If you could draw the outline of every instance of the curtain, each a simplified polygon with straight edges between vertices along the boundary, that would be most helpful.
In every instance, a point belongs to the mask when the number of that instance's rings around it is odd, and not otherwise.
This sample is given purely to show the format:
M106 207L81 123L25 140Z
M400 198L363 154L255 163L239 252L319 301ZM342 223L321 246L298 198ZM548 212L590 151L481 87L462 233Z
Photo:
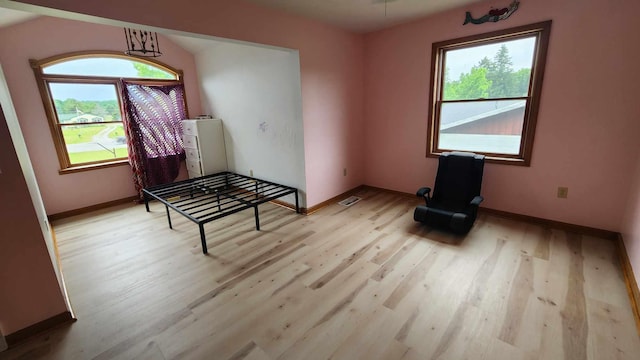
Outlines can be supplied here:
M123 119L127 140L129 159L133 172L134 185L141 201L143 199L142 190L147 187L174 181L179 172L181 162L185 159L182 136L182 120L187 118L184 97L184 84L166 85L153 85L130 82L122 80L123 104L125 119Z

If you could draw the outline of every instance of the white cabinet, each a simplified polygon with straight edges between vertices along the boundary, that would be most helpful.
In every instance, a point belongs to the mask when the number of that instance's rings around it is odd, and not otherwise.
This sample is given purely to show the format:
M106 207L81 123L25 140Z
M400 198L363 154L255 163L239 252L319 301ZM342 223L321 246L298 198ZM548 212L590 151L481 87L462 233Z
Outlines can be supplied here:
M227 163L223 132L222 120L218 119L200 119L194 120L188 119L182 121L183 127L183 141L186 154L186 164L190 179L191 178L208 175L227 170Z

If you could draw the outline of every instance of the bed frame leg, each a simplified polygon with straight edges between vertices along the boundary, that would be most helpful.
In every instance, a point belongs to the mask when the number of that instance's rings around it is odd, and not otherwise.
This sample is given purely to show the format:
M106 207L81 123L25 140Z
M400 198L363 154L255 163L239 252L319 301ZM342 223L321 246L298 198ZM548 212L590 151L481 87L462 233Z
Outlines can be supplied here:
M296 209L296 213L298 213L299 215L300 211L299 204L298 192L296 189L295 194L295 199Z
M172 224L169 210L168 206L165 205L167 217L168 222L170 230L171 229L173 229L172 226Z
M146 212L150 212L149 205L149 200L146 194L147 193L143 193L143 197L145 205L146 211Z
M205 235L204 229L204 225L203 224L199 224L199 226L201 241L202 251L204 255L208 254L208 252Z
M256 226L256 230L259 231L260 229L259 217L258 212L258 208L256 205L254 208L255 220Z

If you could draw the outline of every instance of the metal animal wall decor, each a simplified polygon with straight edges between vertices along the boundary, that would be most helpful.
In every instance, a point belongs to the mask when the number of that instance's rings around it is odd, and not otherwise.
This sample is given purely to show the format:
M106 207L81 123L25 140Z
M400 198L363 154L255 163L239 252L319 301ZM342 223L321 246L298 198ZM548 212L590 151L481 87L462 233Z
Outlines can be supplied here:
M463 25L470 23L477 24L481 24L487 22L495 22L506 19L518 9L519 4L519 0L513 0L513 2L507 7L499 9L492 9L485 15L479 18L473 18L469 11L466 12L466 16Z

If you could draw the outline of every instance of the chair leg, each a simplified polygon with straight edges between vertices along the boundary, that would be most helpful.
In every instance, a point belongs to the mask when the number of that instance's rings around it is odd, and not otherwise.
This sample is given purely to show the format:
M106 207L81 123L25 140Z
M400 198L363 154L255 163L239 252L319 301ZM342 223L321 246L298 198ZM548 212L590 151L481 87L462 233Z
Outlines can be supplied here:
M427 208L424 206L418 206L414 211L414 220L420 222L426 222L428 213Z

